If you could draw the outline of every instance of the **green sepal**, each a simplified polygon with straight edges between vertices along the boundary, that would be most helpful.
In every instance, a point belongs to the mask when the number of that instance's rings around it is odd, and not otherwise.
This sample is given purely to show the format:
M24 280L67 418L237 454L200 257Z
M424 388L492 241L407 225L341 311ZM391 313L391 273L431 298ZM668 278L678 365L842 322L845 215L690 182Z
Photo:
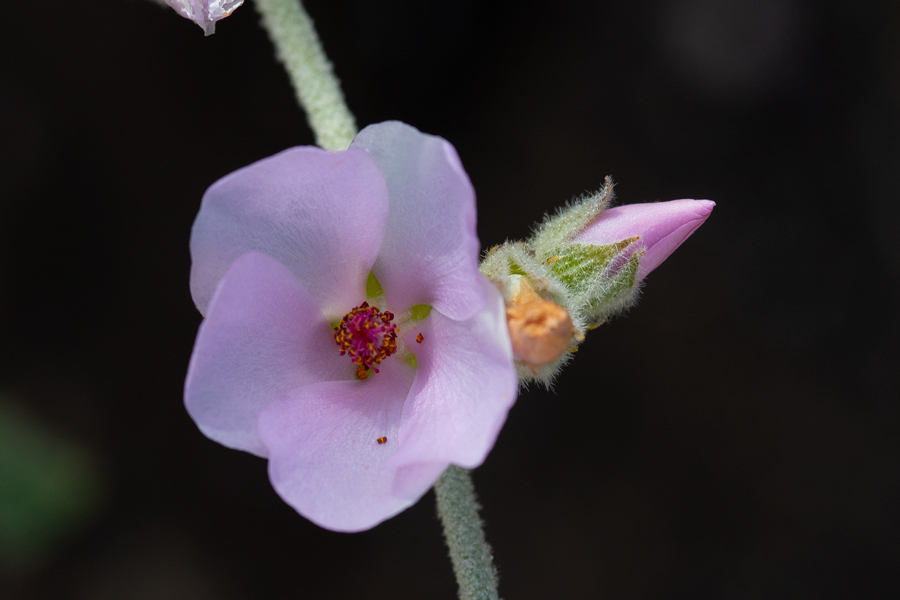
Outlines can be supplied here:
M529 275L519 264L514 261L510 260L509 263L509 274L512 275Z
M572 203L561 209L554 215L545 217L544 221L536 228L530 244L538 257L544 260L554 255L549 251L567 243L584 230L611 204L614 198L613 188L615 184L611 178L607 176L601 189L597 192Z
M557 250L554 256L550 258L549 266L552 272L576 295L590 294L591 290L596 286L596 282L602 277L610 262L632 243L640 238L634 237L608 245L568 244ZM627 264L617 275L628 268ZM589 297L589 302L595 299Z
M597 286L589 299L585 309L586 325L590 328L598 326L608 317L614 313L632 304L637 296L637 289L635 281L641 259L645 251L641 250L632 255L624 266L618 270L614 276L608 279L605 285Z
M369 298L377 298L383 295L383 289L380 283L370 270L366 283L366 296Z
M410 320L413 322L417 322L421 321L427 317L430 313L432 309L431 305L419 304L411 307L408 312Z

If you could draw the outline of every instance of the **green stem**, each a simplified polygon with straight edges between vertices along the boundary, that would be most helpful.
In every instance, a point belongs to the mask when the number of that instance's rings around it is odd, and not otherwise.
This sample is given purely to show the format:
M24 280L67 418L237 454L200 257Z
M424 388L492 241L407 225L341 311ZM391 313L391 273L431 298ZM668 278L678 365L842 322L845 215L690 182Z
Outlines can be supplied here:
M476 500L473 485L468 471L451 464L434 485L437 501L438 513L441 519L459 589L459 600L497 600L497 574L492 562L492 551L486 541L478 513L479 506Z
M256 7L262 18L262 22L291 80L299 102L306 112L310 126L314 133L318 145L329 150L342 150L347 148L357 132L355 121L347 106L338 81L324 52L311 20L299 0L256 0Z

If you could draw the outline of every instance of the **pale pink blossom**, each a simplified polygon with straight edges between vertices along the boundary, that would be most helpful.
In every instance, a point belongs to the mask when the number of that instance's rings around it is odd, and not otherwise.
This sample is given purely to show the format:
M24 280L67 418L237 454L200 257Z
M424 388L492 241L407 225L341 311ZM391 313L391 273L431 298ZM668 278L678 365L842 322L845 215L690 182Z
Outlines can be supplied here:
M243 4L243 0L165 0L167 4L184 17L193 21L203 29L206 36L215 33L215 22L229 16L232 12Z
M426 135L402 123L388 122L364 128L347 151L330 152L314 147L297 147L245 167L219 180L206 192L191 235L191 292L203 319L185 383L185 406L203 433L222 444L268 458L270 480L281 497L303 515L323 527L341 531L365 530L401 511L421 497L450 463L472 469L485 460L516 397L517 384L502 299L496 288L479 273L474 191L453 147L443 139ZM373 294L373 281L370 272L383 288L383 295Z

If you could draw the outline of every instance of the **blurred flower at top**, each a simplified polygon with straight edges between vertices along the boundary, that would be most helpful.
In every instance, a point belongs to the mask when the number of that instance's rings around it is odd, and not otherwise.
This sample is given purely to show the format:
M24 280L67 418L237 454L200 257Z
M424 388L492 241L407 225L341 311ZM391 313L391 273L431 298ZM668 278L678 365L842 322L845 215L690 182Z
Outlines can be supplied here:
M475 193L452 145L395 121L365 127L346 151L330 152L314 147L297 147L245 167L214 183L204 196L191 236L191 290L196 306L204 316L190 362L185 387L185 407L205 435L225 445L269 458L270 481L284 500L316 524L336 531L363 531L400 512L420 498L450 463L471 469L481 464L492 446L516 397L517 383L501 294L478 270L479 243L475 232Z
M243 0L165 0L166 3L184 17L197 23L204 31L206 36L215 33L215 22L229 16L232 12L243 4Z

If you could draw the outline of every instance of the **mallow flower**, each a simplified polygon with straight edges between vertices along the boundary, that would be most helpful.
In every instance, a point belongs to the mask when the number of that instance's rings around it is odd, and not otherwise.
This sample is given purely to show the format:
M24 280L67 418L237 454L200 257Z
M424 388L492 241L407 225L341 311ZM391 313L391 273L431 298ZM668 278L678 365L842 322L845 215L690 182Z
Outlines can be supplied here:
M193 21L202 28L207 36L215 33L215 22L229 16L232 12L243 4L243 0L165 0L166 3L182 16Z
M268 458L269 477L277 493L300 513L320 526L339 531L367 530L417 501L450 463L471 469L485 460L516 397L517 381L501 292L479 272L474 190L451 144L395 121L365 127L346 151L330 152L314 147L295 147L241 169L214 183L205 194L191 234L191 293L203 315L184 388L186 409L204 434L224 445Z

